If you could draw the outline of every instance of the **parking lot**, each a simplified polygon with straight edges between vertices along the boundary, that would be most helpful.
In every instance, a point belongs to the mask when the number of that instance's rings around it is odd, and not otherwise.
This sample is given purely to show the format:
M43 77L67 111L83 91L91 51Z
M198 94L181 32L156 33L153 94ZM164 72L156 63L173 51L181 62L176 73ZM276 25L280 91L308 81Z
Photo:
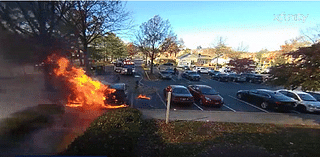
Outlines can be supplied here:
M215 80L211 79L209 75L200 73L201 77L200 81L191 81L185 78L182 78L176 75L173 76L172 79L164 79L150 80L144 75L145 73L142 67L136 67L137 72L138 76L126 75L119 75L120 79L119 81L125 83L129 85L128 99L128 103L135 108L148 109L166 109L166 105L165 98L163 93L163 89L170 85L182 85L187 87L189 85L195 85L200 84L207 85L214 88L223 97L225 104L220 108L218 108L201 105L196 100L193 105L189 106L185 106L182 104L173 104L170 109L177 110L187 110L210 111L219 111L242 112L260 112L264 113L275 112L279 112L272 110L267 110L260 108L257 104L251 103L241 100L239 100L236 96L237 91L241 90L258 89L273 89L271 90L281 89L281 87L274 87L263 84L244 82L222 82ZM144 94L148 97L151 99L137 99L138 94ZM137 89L135 83L138 79L142 84ZM110 74L118 75L117 73L113 72L111 67L109 66ZM292 110L289 112L293 113L300 114L298 111ZM157 70L155 67L154 73L157 74Z

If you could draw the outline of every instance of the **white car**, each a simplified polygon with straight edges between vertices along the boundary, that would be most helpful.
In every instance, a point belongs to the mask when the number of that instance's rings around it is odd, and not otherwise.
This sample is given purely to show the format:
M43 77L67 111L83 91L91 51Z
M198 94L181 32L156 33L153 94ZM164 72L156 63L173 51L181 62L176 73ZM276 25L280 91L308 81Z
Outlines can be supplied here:
M203 73L208 74L209 70L208 68L202 67L201 67L199 71L201 73Z
M298 111L303 112L319 112L320 110L320 102L316 100L313 96L305 92L299 91L294 91L282 89L277 91L283 94L296 100L297 100L297 103L295 107Z
M204 68L202 67L197 67L197 66L193 68L193 71L198 72L199 72L201 68Z

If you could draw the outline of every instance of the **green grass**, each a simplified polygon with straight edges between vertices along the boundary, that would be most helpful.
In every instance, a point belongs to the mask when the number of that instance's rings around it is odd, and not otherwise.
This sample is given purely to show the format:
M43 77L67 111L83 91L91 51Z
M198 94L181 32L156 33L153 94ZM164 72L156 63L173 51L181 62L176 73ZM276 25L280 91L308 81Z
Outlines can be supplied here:
M108 112L94 121L84 134L76 139L63 154L70 155L97 155L120 156L215 156L219 156L219 152L213 151L215 147L229 151L234 151L238 157L247 154L246 150L255 150L268 155L297 156L320 156L320 140L319 127L311 126L289 125L260 124L238 123L207 122L199 121L173 121L168 124L161 120L148 119L141 119L141 114L139 110L127 108L128 109L116 109ZM92 148L90 145L96 145Z

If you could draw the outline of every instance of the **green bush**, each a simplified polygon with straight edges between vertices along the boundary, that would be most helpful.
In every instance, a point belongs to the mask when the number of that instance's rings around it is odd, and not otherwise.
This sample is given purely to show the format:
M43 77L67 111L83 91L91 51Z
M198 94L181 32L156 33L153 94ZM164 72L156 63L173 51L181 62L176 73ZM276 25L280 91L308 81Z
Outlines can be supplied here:
M123 108L119 109L110 110L92 122L89 128L85 131L83 135L78 137L69 145L67 149L63 154L66 155L95 155L118 156L132 156L134 153L134 149L137 143L138 138L141 134L140 130L141 120L141 113L139 110L130 108Z

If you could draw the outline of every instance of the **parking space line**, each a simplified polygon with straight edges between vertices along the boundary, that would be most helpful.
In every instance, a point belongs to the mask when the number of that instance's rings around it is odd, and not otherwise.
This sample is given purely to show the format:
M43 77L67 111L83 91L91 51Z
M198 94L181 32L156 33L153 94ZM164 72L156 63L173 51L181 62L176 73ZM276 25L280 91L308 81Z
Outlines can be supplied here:
M157 94L165 107L166 107L166 104L163 100L158 92L156 91Z
M258 109L264 112L269 113L269 112L252 104L249 103L239 99L232 96L228 95L230 97L244 103Z
M175 83L176 81L176 80L172 78L171 78Z
M223 106L224 106L229 109L233 111L234 112L235 112L237 111L228 106L224 104Z
M203 109L195 103L192 103L197 107L202 111L203 111Z

